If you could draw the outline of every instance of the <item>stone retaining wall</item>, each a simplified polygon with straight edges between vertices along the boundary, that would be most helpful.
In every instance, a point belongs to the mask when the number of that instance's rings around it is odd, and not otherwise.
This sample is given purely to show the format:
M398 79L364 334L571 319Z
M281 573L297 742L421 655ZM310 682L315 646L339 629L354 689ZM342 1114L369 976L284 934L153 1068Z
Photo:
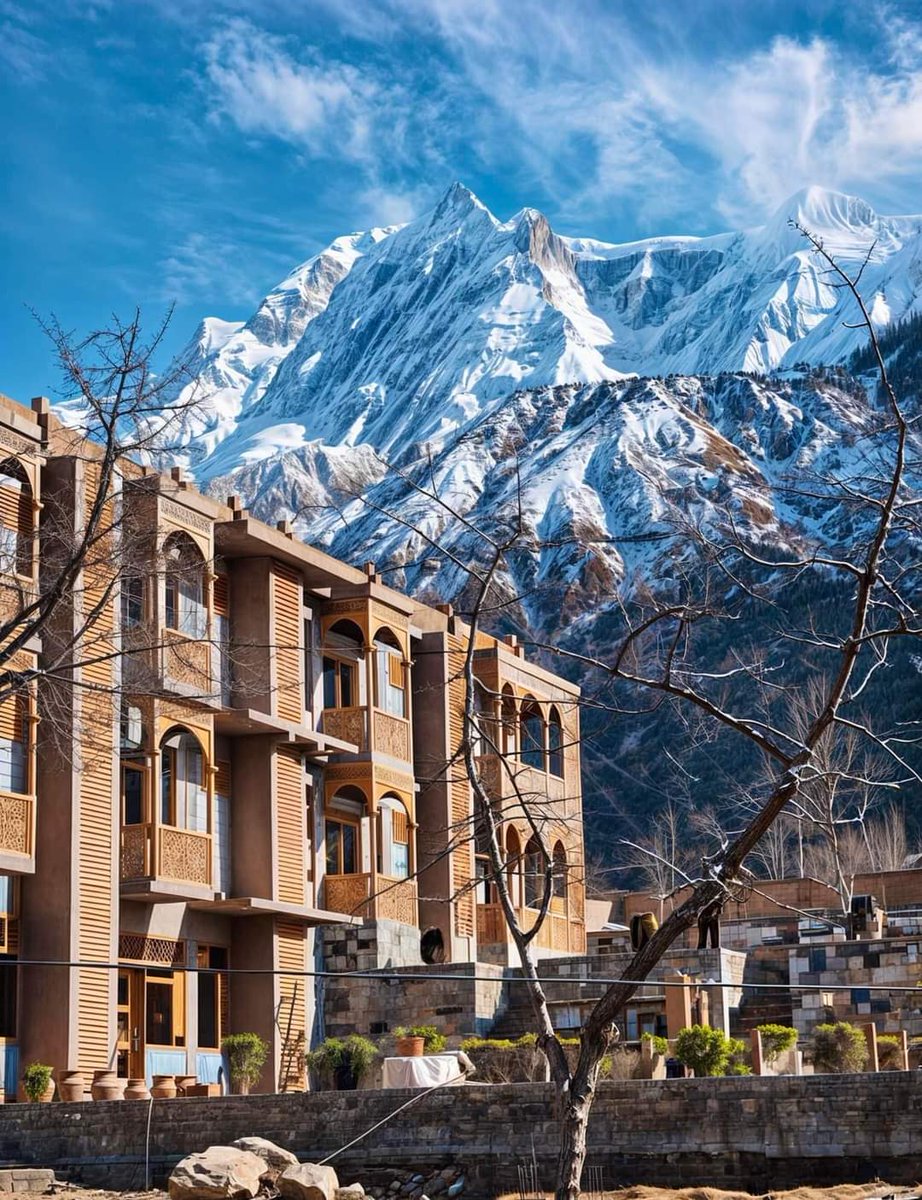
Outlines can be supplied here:
M807 1183L822 1184L878 1178L908 1185L922 1179L922 1074L909 1072L874 1075L603 1082L591 1117L588 1162L602 1167L605 1188L628 1183L741 1187L760 1193ZM495 1086L473 1084L430 1094L333 1162L345 1181L369 1180L375 1169L461 1165L467 1178L466 1196L488 1197L517 1189L517 1165L536 1156L544 1187L551 1184L557 1137L551 1086L539 1083ZM402 1105L414 1093L381 1091L154 1101L150 1147L154 1181L162 1180L171 1163L183 1154L252 1134L265 1136L317 1162ZM123 1188L143 1187L147 1102L2 1106L0 1110L0 1165L54 1166L62 1176Z

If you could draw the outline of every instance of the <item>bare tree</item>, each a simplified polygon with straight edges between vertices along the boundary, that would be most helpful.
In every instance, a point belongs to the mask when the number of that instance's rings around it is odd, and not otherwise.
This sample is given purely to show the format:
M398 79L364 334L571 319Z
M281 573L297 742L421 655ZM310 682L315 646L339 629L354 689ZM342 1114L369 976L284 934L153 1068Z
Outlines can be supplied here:
M810 232L798 227L838 288L852 298L869 339L879 374L878 406L869 422L860 472L818 480L809 496L815 509L848 511L850 534L796 550L756 545L742 536L730 511L718 529L687 528L687 544L698 548L701 570L682 570L673 594L664 601L640 586L630 598L618 599L623 632L609 654L581 653L560 643L532 642L537 649L627 693L612 709L627 714L670 705L709 740L733 737L765 768L746 805L715 823L715 850L682 871L667 835L662 856L654 846L640 847L646 859L666 859L665 868L684 885L680 901L651 938L633 955L619 982L610 985L584 1021L577 1060L571 1068L555 1031L538 969L536 947L554 895L555 865L545 834L547 811L522 789L520 772L500 733L482 722L475 659L478 630L514 605L504 567L510 556L541 548L540 537L527 531L521 514L498 533L479 528L439 496L436 488L403 471L394 472L443 514L461 525L480 547L474 564L400 514L390 513L363 494L362 502L399 522L453 561L468 580L463 599L469 630L464 665L464 735L459 758L473 795L478 846L488 859L488 874L519 957L538 1036L555 1087L560 1126L556 1179L556 1200L573 1200L579 1194L588 1122L603 1060L616 1036L616 1021L627 1002L677 939L750 883L754 854L781 819L787 824L778 846L761 853L783 869L792 825L813 798L855 787L861 813L868 811L859 789L889 782L864 776L865 764L857 747L872 749L902 777L922 782L905 757L916 729L879 729L861 715L861 707L897 641L922 634L922 620L910 598L918 570L916 504L907 482L911 428L893 388L860 287L863 268L851 276ZM734 642L729 658L714 661L714 627L737 628L747 608L769 616L780 614L779 591L813 578L832 596L830 619L799 629L791 618L779 617L778 628L760 627L763 639L785 647L805 669L779 685L765 644ZM497 804L483 766L487 759L499 764L513 809L528 821L534 837L534 901L526 928L512 890L503 834L510 803ZM854 737L855 756L844 764L838 755L841 739ZM807 491L800 479L790 489Z

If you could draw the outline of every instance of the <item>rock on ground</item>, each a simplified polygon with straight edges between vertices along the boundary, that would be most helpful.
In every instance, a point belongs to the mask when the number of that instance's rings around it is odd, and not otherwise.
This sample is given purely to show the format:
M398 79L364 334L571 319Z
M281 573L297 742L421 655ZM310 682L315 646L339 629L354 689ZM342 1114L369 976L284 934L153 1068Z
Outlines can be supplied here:
M332 1167L308 1163L286 1167L275 1184L284 1200L334 1200L339 1187L339 1182L335 1171Z
M267 1171L264 1159L249 1151L230 1146L212 1146L203 1152L187 1156L177 1164L169 1178L169 1194L172 1200L227 1200L255 1197L259 1190L261 1177Z
M232 1147L251 1152L261 1158L267 1166L276 1171L282 1172L286 1167L299 1164L295 1154L262 1137L252 1136L238 1139L232 1143Z

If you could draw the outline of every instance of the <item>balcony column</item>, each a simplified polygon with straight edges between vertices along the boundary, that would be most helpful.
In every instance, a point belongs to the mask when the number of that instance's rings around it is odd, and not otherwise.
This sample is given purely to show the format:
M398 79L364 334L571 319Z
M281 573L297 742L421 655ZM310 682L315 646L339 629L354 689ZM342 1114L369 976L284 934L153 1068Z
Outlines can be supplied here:
M364 716L366 727L366 749L370 752L376 748L374 744L374 713L376 697L375 692L375 677L376 657L374 644L366 644L363 648L365 659L366 692L364 708L366 712Z
M412 821L408 821L408 877L412 879L415 876L417 855L416 852L416 832L418 825Z
M367 823L369 843L369 906L368 917L376 915L377 909L377 888L378 874L377 865L378 843L378 812L374 804L370 802Z
M150 829L148 874L153 878L157 877L159 870L159 830L161 823L160 799L161 783L161 750L157 748L151 750L148 756L149 766L150 792Z

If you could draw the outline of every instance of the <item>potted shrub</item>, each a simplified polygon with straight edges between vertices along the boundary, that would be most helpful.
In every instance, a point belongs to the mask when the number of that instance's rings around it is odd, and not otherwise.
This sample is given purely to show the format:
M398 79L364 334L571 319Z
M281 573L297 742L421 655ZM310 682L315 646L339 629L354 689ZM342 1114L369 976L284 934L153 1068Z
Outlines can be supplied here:
M813 1031L813 1059L815 1071L823 1073L855 1073L863 1071L867 1063L868 1051L866 1040L862 1031L846 1022L818 1024Z
M249 1095L250 1088L258 1082L262 1069L268 1056L269 1045L257 1034L252 1031L226 1035L221 1044L221 1051L228 1061L233 1093L240 1095Z
M902 1070L903 1066L902 1040L897 1034L878 1034L877 1039L878 1061L880 1071Z
M369 1039L354 1034L343 1038L328 1038L317 1048L306 1055L306 1062L325 1086L338 1090L354 1090L367 1073L378 1054L378 1050Z
M47 1102L52 1100L54 1093L54 1084L52 1078L53 1068L49 1065L37 1062L32 1062L25 1069L23 1076L23 1089L29 1102Z
M738 1047L733 1046L730 1039L719 1029L699 1025L684 1028L679 1031L675 1040L676 1057L686 1066L692 1069L696 1077L718 1076L725 1074L730 1063L731 1056L735 1057Z
M777 1024L764 1024L756 1027L761 1039L763 1058L766 1064L772 1065L782 1053L794 1048L798 1039L798 1032L794 1027Z
M446 1037L433 1025L415 1025L409 1027L399 1026L394 1032L397 1053L401 1056L420 1056L424 1054L438 1054L443 1050L446 1043Z

